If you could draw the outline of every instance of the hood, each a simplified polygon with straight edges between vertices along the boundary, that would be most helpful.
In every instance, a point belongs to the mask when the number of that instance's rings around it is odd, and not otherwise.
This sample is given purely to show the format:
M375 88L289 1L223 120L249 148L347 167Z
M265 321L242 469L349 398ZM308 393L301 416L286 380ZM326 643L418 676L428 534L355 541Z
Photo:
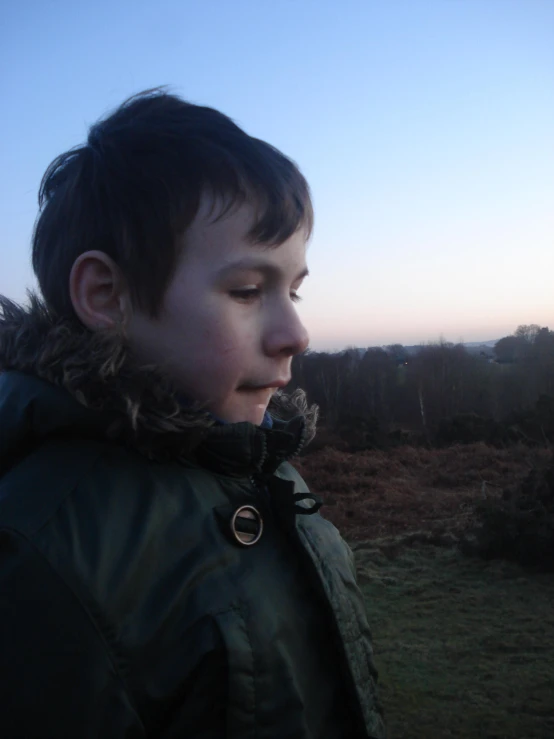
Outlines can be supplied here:
M29 306L23 307L0 295L0 378L12 377L10 385L21 384L23 378L42 381L58 389L51 397L63 405L68 394L73 399L71 416L85 418L109 440L123 443L154 459L190 457L191 451L201 446L207 449L203 441L210 437L219 449L225 440L248 436L255 447L266 451L277 444L277 457L290 457L314 437L317 418L317 406L308 407L305 394L301 389L289 394L279 391L273 396L268 409L275 423L273 428L264 429L249 423L219 425L210 413L198 405L183 406L170 382L156 367L140 365L133 357L122 336L116 332L91 332L78 321L55 316L35 294L29 294ZM36 403L37 390L35 381L33 395ZM42 409L42 418L48 414Z

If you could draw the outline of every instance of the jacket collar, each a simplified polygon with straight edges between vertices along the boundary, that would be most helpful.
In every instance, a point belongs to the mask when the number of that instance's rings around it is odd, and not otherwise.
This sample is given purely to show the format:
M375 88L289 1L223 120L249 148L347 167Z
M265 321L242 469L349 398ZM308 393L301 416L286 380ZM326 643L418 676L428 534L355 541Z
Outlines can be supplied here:
M30 295L30 306L22 307L0 296L0 468L17 439L21 447L45 437L80 434L124 444L153 460L164 461L195 461L217 472L241 476L261 472L272 472L284 460L294 456L315 434L317 407L308 407L304 391L298 390L289 395L278 391L268 407L273 420L273 428L259 427L249 423L218 424L210 413L198 406L184 406L169 382L157 368L141 366L132 357L120 333L92 333L77 321L56 317L35 295Z

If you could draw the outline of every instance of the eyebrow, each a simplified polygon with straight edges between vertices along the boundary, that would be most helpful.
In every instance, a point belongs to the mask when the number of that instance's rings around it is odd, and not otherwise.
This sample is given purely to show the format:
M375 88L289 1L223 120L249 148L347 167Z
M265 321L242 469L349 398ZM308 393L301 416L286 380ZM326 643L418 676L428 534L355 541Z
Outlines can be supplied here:
M282 276L282 270L277 266L254 257L246 257L244 258L224 265L217 273L217 278L223 278L232 272L245 271L258 271L271 277ZM309 271L306 266L296 276L294 282L303 279L309 275Z

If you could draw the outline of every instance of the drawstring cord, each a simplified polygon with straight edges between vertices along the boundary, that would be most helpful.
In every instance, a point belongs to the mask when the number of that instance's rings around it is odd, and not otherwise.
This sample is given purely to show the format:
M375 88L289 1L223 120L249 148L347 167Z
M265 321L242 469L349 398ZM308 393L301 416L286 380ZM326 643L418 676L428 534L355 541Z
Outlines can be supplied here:
M317 512L323 504L323 501L321 497L312 493L307 492L303 493L296 493L292 495L295 502L294 509L296 514L305 515L311 515ZM312 505L308 507L298 505L299 502L305 500L312 500Z

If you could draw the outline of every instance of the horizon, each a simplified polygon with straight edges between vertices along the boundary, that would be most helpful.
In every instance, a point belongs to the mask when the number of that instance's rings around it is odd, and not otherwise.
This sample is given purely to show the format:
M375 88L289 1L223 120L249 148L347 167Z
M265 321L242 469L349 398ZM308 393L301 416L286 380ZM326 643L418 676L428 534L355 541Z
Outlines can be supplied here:
M333 354L351 350L358 351L365 351L371 349L381 349L385 350L392 346L401 346L405 349L413 349L439 345L456 346L461 345L465 347L469 346L478 347L486 347L493 348L491 345L495 344L502 338L480 342L450 342L442 337L436 340L429 340L420 342L413 344L403 344L400 342L395 342L392 344L353 346L348 346L340 348L323 348L315 349L311 346L308 347L307 352L322 353L326 353Z
M432 0L378 2L347 0L338 7L311 0L276 7L245 0L230 4L214 0L202 4L162 0L154 7L146 2L97 3L86 8L61 0L55 4L9 5L0 32L1 89L6 104L3 116L0 155L7 176L0 185L0 294L24 302L27 288L37 288L30 266L29 249L40 179L52 158L85 140L88 126L135 92L163 84L186 99L222 110L253 136L264 139L296 161L312 187L316 228L307 253L310 271L298 309L311 335L310 349L422 344L441 340L466 343L497 340L528 323L554 328L554 303L551 284L554 271L554 145L554 3L543 0L489 0L485 3Z

